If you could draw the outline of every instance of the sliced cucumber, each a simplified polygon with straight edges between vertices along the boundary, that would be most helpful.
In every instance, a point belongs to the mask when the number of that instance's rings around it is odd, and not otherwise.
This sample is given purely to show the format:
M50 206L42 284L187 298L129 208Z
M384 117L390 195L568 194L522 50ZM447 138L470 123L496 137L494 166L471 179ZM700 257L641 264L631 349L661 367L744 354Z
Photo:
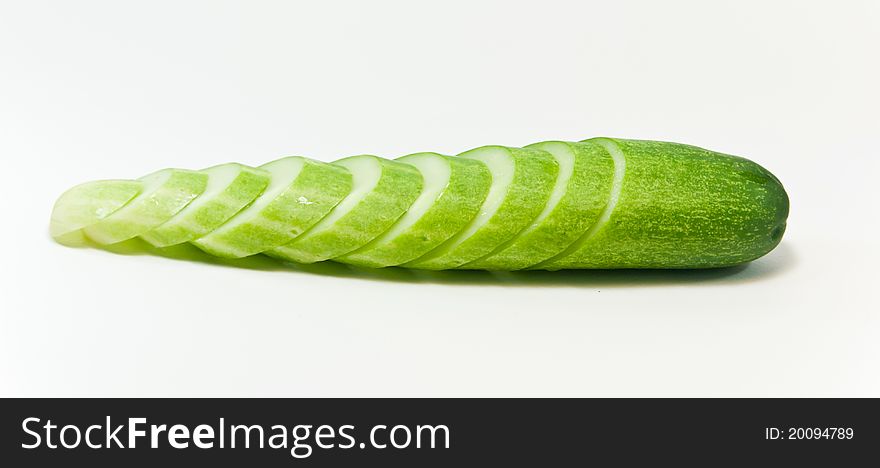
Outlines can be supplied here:
M93 225L84 228L85 235L98 244L113 244L134 238L166 222L201 194L206 189L208 176L202 172L179 169L165 169L139 179L143 184L143 190L132 200L124 206Z
M779 180L761 166L745 159L677 143L599 138L580 143L544 142L522 149L487 146L453 157L417 153L392 162L371 156L352 157L330 164L294 157L272 162L258 170L226 165L202 171L164 170L136 181L104 181L81 185L64 193L55 205L49 232L62 243L75 243L90 237L100 244L114 244L139 235L160 246L189 241L214 255L237 258L261 252L305 264L330 259L369 267L399 266L427 269L491 269L495 270L600 268L708 268L741 264L766 254L781 242L790 202ZM245 172L258 176L246 183L240 179Z
M535 266L542 269L585 268L705 268L737 264L752 260L770 251L781 239L788 213L788 198L778 180L765 169L751 161L687 145L659 142L600 138L592 140L606 147L615 160L615 179L611 197L598 222L579 240L557 256Z
M511 148L498 146L486 146L463 153L459 157L483 161L488 167L492 176L492 185L478 215L460 232L430 252L404 266L423 269L442 269L455 268L488 254L521 231L539 215L548 201L559 169L554 157L543 150Z
M626 172L626 158L619 148L612 140L603 137L584 141L601 145L612 157L614 169L612 184L608 199L603 209L595 223L574 242L561 252L537 264L532 268L550 270L560 269L559 265L565 264L566 260L575 257L581 258L591 249L590 244L599 232L604 228L617 206L623 185L624 176Z
M326 215L350 191L351 177L344 168L300 157L286 157L259 167L269 174L270 180L264 191L254 202L211 233L192 241L194 245L211 254L227 258L239 258L256 254L289 242L308 229Z
M354 178L351 192L332 212L299 238L289 244L270 250L267 254L281 259L303 263L312 263L344 255L364 245L390 228L416 200L422 190L422 178L418 170L409 165L368 155L362 155L343 159L333 163L349 170Z
M467 269L512 270L526 268L558 254L575 241L597 221L610 196L614 172L613 159L603 146L591 142L574 143L554 141L534 144L527 147L546 151L555 157L560 169L550 199L542 212L527 228L483 258L462 266Z
M405 214L387 231L366 245L349 254L333 259L341 262L368 267L381 267L398 265L419 257L459 232L477 213L488 193L491 185L491 176L484 162L471 159L449 157L433 153L418 153L398 158L397 161L415 166L423 177L424 187L420 195Z
M184 243L203 236L220 226L259 196L269 183L270 175L265 171L234 163L230 163L212 167L201 171L208 175L207 187L203 193L168 221L140 236L155 247L164 247Z
M68 190L59 197L53 208L50 223L50 235L59 243L72 246L85 244L82 229L92 225L123 207L141 192L143 185L142 181L124 180L104 180L80 184Z

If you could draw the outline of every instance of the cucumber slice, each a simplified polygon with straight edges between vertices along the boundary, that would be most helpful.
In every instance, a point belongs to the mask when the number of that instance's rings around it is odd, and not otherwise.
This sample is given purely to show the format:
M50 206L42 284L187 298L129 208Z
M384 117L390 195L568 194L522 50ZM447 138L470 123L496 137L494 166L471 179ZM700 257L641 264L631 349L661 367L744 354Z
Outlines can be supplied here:
M483 161L488 167L492 176L492 185L478 215L460 232L430 252L414 261L406 263L406 267L437 270L455 268L488 254L528 226L541 213L549 198L559 169L554 157L543 150L511 148L498 146L486 146L463 153L459 157Z
M382 267L398 265L419 257L448 239L464 228L477 213L488 193L491 185L491 176L485 164L477 160L450 157L433 153L418 153L398 158L398 162L412 165L418 169L424 179L424 187L420 195L405 214L387 231L366 245L349 254L333 259L341 262L368 267Z
M553 155L559 165L560 171L547 204L533 223L515 237L500 246L492 254L460 267L467 269L514 270L526 268L558 254L575 241L597 221L607 203L611 189L614 172L613 159L604 147L595 143L574 143L554 141L534 144L527 147L546 151Z
M343 159L333 163L349 170L353 177L353 187L350 194L326 217L299 238L291 243L267 252L271 256L300 263L313 263L344 255L366 244L391 227L413 203L421 192L423 183L420 173L413 166L368 155L361 155Z
M143 184L143 191L123 207L94 224L84 228L84 233L97 244L113 244L134 238L166 222L202 193L206 189L208 176L202 172L179 169L165 169L139 179Z
M612 184L608 200L597 221L573 243L561 252L552 257L534 265L533 269L552 270L560 269L559 265L564 264L563 260L572 257L582 257L591 249L590 244L599 232L604 228L615 209L619 200L626 168L626 158L617 145L609 139L603 138L595 138L584 142L592 142L600 145L607 150L613 159L614 172Z
M205 191L171 219L158 227L140 236L144 240L156 247L164 247L188 242L205 235L218 227L258 197L268 185L270 177L265 171L234 163L230 163L212 167L201 171L208 175L208 182Z
M583 237L557 256L535 266L542 269L585 268L704 268L733 265L752 260L769 252L780 241L788 212L788 198L778 180L762 167L748 160L687 145L658 142L600 138L592 140L606 147L615 159L615 179L611 197L599 221Z
M268 173L270 180L264 191L250 206L239 212L224 224L209 234L193 241L194 245L211 254L227 258L239 258L256 254L290 242L325 216L349 193L352 178L344 168L300 157L287 157L263 165L259 168Z
M82 245L86 242L81 229L96 223L123 207L141 192L143 185L142 181L126 180L103 180L80 184L68 190L61 195L54 205L50 222L50 235L59 243L71 246Z

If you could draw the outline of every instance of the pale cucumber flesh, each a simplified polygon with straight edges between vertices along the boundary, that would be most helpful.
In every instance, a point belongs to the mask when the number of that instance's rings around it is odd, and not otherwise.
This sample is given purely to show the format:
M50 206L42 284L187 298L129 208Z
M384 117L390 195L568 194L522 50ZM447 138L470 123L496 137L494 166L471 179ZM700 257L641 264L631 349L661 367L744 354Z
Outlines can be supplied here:
M53 208L50 223L50 235L60 243L72 246L82 245L86 242L81 230L94 224L115 212L124 206L137 196L143 188L143 182L134 180L103 180L81 184L70 189L60 196Z

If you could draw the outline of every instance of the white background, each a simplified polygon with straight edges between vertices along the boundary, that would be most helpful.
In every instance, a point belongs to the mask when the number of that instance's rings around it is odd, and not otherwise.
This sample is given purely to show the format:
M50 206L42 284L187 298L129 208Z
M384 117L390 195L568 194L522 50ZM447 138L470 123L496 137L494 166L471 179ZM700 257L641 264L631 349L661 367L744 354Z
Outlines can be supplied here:
M0 9L0 198L4 212L0 237L0 395L28 396L880 396L880 323L878 299L877 153L880 122L880 1L586 2L461 1L185 2L2 2ZM248 268L63 247L48 238L47 225L54 198L71 185L98 178L133 178L166 166L198 168L232 160L256 165L292 153L328 160L363 152L392 157L427 149L452 154L483 144L523 145L547 139L583 139L594 135L678 141L749 157L776 173L792 197L789 229L779 249L747 267L717 272L573 272L494 275L486 273L412 274L404 271L364 272L330 264L299 271L258 260Z

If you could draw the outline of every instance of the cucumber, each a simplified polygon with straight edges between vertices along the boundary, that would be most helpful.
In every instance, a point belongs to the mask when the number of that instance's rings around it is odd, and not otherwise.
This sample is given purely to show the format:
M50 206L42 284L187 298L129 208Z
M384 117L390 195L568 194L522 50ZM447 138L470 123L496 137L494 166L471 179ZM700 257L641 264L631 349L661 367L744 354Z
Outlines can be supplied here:
M53 208L50 223L50 235L63 245L76 246L84 244L85 240L81 229L92 225L123 207L142 191L143 185L142 181L124 180L104 180L90 182L78 185L63 193L56 202Z
M422 178L418 170L407 164L387 160L369 155L361 155L340 160L333 163L349 170L354 178L351 193L327 216L311 229L293 242L268 252L271 256L300 263L312 263L344 255L366 244L387 230L406 211L419 195L422 187Z
M403 265L412 268L439 270L458 267L489 253L500 244L509 240L528 225L542 210L550 196L558 171L558 165L554 157L545 151L494 146L486 146L462 153L459 157L481 161L488 165L492 178L492 185L478 215L460 232L427 254Z
M206 189L208 176L202 172L179 169L166 169L141 178L144 187L139 194L122 207L99 221L83 229L84 233L92 240L99 244L109 245L132 239L166 222L185 207Z
M532 223L515 237L500 245L489 255L459 267L465 269L512 270L526 268L556 255L578 239L580 235L596 222L606 204L613 180L614 163L606 148L594 143L543 142L526 147L544 150L554 156L559 166L559 175L556 179L550 198L543 210Z
M440 155L435 153L418 153L398 158L397 161L415 166L420 172L425 182L422 192L406 213L389 229L380 236L353 252L336 259L338 261L364 267L381 267L399 265L420 257L457 233L474 217L485 199L491 185L491 176L486 165L480 161Z
M615 186L603 216L581 239L557 256L533 267L537 269L598 268L701 268L727 266L751 261L767 253L778 244L785 230L789 201L781 184L770 172L748 160L687 145L659 142L600 138L593 140L609 149L622 169L615 176Z
M208 182L204 192L172 218L140 237L156 247L164 247L184 243L202 237L222 225L230 218L258 197L268 185L270 177L267 172L234 163L229 163L202 170L208 177Z
M325 217L349 192L351 185L351 175L340 167L292 155L266 164L259 168L268 173L270 180L266 188L250 205L214 231L192 242L195 246L211 254L226 258L239 258L256 254L288 243Z
M330 260L363 267L403 266L407 268L517 270L523 269L706 268L737 265L763 256L779 244L786 228L790 200L778 179L760 165L742 158L677 143L603 138L577 142L548 141L521 148L485 146L454 156L418 152L392 161L364 154L327 164L300 157L283 158L255 169L230 163L196 172L170 168L134 181L115 180L86 183L64 192L53 209L49 233L61 243L75 245L87 237L102 246L139 236L159 248L189 242L216 256L237 258L261 253L301 264Z

